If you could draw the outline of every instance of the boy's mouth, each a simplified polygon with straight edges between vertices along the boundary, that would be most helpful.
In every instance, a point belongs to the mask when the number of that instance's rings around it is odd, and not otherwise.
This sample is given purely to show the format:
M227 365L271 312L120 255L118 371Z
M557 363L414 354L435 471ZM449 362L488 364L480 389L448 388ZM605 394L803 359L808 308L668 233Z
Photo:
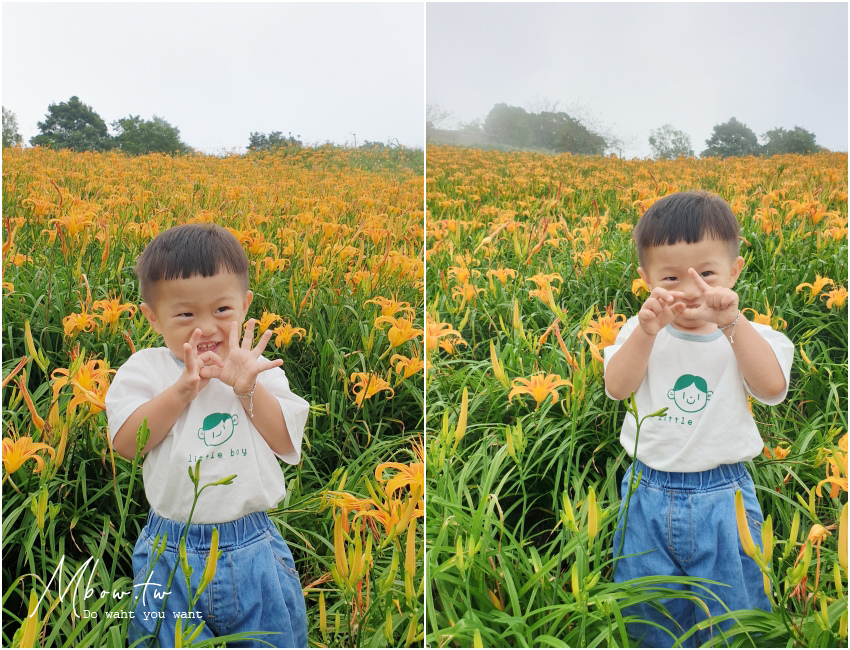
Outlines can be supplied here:
M221 342L209 342L205 343L200 343L197 345L197 349L198 355L209 351L216 351L220 346Z

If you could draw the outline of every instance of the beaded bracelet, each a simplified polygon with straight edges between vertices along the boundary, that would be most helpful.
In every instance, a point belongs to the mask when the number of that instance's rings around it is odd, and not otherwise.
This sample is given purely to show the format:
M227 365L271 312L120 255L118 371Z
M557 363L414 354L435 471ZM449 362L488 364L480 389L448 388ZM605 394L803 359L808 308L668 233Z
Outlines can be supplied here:
M732 327L732 331L729 336L729 340L730 344L734 343L733 338L735 332L736 326L742 312L739 310L735 320L731 323L725 326L719 328L720 331L724 331L730 327Z
M257 383L256 377L254 384L251 390L248 394L243 395L238 393L234 390L234 394L239 398L243 399L247 398L250 399L249 404L248 413L249 411L249 417L253 420L253 396L256 389Z

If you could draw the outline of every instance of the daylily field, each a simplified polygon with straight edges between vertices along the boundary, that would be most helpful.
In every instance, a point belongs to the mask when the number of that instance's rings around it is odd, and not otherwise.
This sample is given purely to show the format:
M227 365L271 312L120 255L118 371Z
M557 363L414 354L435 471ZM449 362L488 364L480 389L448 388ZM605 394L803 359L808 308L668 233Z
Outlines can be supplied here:
M10 149L3 151L2 348L3 460L3 646L123 647L132 587L131 553L148 511L141 480L141 458L128 462L111 451L102 403L114 371L137 349L162 344L139 311L134 261L149 240L170 225L211 220L232 230L249 255L254 300L249 314L274 333L265 356L282 359L293 390L311 403L300 465L286 468L288 496L270 515L293 550L308 608L311 647L436 646L458 647L629 646L627 604L661 599L653 578L614 585L612 541L628 457L618 442L622 418L647 416L604 394L601 352L644 299L630 232L651 202L673 191L702 188L722 194L740 218L745 269L736 287L745 317L784 331L796 345L789 394L779 407L750 403L766 445L749 467L766 520L760 540L741 539L762 567L774 611L730 611L733 629L714 638L717 645L823 647L847 643L847 155L843 154L654 162L428 147L425 215L422 152L399 148L326 146L230 157L99 154ZM200 498L225 498L229 485L211 485ZM191 645L196 627L180 624L183 645ZM694 600L711 585L692 580Z
M631 646L624 607L642 601L658 602L664 591L652 591L654 578L620 584L612 583L612 542L620 499L619 486L630 459L618 442L622 418L642 417L604 395L601 350L612 343L626 318L636 314L647 290L640 280L630 232L640 216L657 198L679 190L704 189L723 195L740 219L745 268L736 288L746 317L784 331L796 345L788 398L778 407L750 404L765 441L764 453L748 464L766 520L760 541L741 540L763 568L773 612L739 611L725 615L736 621L728 634L713 637L717 645L823 647L847 646L847 154L731 159L683 159L659 162L431 147L427 149L426 287L427 413L426 643L442 647ZM711 586L691 579L694 599ZM695 630L681 629L683 642Z
M102 403L114 371L138 348L163 345L141 314L134 264L147 241L174 224L211 220L230 229L244 246L251 264L252 316L275 332L265 356L281 359L293 390L312 404L298 467L285 467L288 489L285 501L269 513L293 551L307 602L310 646L402 646L422 642L424 573L423 524L423 169L422 152L386 147L342 148L327 146L230 157L99 154L10 149L3 150L3 370L3 647L123 647L128 620L117 616L131 605L131 552L147 514L139 458L130 463L111 451ZM227 498L228 485L212 485L199 498ZM187 646L198 628L184 624L181 639Z

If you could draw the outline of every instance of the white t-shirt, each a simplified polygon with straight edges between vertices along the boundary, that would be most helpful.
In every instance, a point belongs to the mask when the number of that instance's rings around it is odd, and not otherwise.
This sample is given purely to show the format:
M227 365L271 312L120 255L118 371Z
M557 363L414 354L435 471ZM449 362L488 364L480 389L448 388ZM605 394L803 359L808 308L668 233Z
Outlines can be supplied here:
M720 329L706 335L694 335L680 331L669 325L658 333L651 352L645 377L635 395L639 418L666 407L665 416L648 418L642 423L636 457L651 468L663 471L686 472L704 471L721 465L751 460L763 451L764 443L746 403L749 394L768 406L780 403L787 393L794 348L787 336L764 325L750 323L772 348L785 378L785 390L779 395L763 398L753 394L743 378L730 344ZM614 345L603 349L605 366L640 323L635 315L621 328ZM620 441L630 455L634 454L636 430L635 418L627 412L621 431Z
M278 367L261 372L257 381L278 400L295 452L278 456L253 425L232 388L213 377L186 408L161 443L147 453L143 466L143 482L150 507L160 516L182 522L188 521L194 494L188 471L201 458L199 487L233 474L238 474L231 484L208 487L200 496L192 518L192 523L220 523L235 520L247 514L275 507L284 497L286 490L283 471L277 458L293 465L299 463L301 443L309 409L308 402L290 392L288 381L282 369ZM108 424L112 438L135 410L175 383L186 367L166 347L138 350L117 371L105 398Z

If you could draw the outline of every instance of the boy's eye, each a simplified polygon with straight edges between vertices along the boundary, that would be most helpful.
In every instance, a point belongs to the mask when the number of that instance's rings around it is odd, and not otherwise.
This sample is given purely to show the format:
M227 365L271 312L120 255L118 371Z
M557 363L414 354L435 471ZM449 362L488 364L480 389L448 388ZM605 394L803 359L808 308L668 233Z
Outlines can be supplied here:
M710 270L708 271L704 271L701 273L702 277L708 277L714 274L712 270L711 272Z
M663 281L669 281L667 282L676 281L677 279L677 277L673 276L669 276L664 278L663 277Z
M177 316L181 318L188 317L192 317L192 313L184 312L186 313L181 313L177 315Z
M232 309L228 306L223 306L216 309L217 313L223 313L230 310Z

